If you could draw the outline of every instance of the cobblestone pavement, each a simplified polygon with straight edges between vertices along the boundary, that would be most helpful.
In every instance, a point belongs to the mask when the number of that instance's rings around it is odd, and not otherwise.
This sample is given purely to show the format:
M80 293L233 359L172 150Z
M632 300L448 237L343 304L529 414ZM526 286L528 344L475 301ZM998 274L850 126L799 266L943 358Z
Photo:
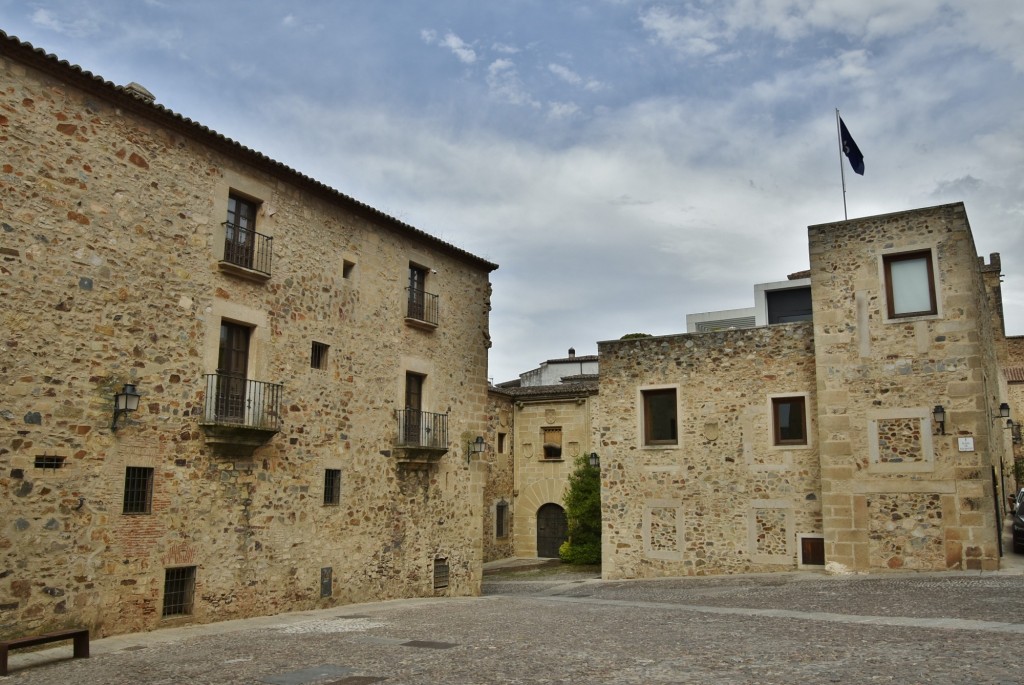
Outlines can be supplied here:
M401 600L94 640L90 660L70 660L70 646L40 652L11 654L11 672L2 685L73 684L361 685L372 683L396 684L707 683L779 684L862 683L1021 683L1024 677L1019 651L1024 632L1024 563L995 573L902 574L840 577L803 573L613 582L600 581L592 574L547 569L485 576L485 596L478 598Z

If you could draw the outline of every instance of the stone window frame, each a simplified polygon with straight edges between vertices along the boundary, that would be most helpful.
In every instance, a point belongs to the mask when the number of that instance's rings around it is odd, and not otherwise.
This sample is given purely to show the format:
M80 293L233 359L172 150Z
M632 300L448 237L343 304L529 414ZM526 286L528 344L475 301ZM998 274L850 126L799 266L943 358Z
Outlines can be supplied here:
M796 551L795 545L796 535L792 532L795 525L795 516L793 503L789 500L781 499L750 500L747 518L748 526L748 548L750 552L750 558L753 563L768 564L782 564L789 565L794 563ZM757 537L758 533L756 511L765 509L781 510L784 514L786 531L785 539L786 549L785 553L777 555L757 553Z
M881 285L881 293L885 303L881 310L884 323L904 323L917 320L930 320L941 318L942 312L940 293L940 272L938 266L937 250L934 245L913 245L885 250L878 255L879 281ZM926 262L928 270L929 290L931 305L929 310L899 314L895 314L891 274L891 263L919 258L927 256Z
M226 260L227 232L226 227L228 212L229 198L233 196L255 204L257 217L257 232L273 241L275 230L274 216L277 210L269 204L269 198L273 197L273 188L251 177L226 168L224 172L224 180L215 186L211 212L212 224L212 250L220 271L229 274L259 283L264 283L270 279L270 274L236 265Z
M811 392L785 392L783 393L769 393L767 397L769 440L770 449L774 451L805 450L814 448L814 435L812 427ZM804 425L805 441L800 443L792 442L777 442L776 410L777 400L799 398L803 399L804 417Z
M914 408L900 408L872 411L867 414L868 444L868 471L875 473L920 473L933 472L935 468L935 445L933 439L934 428L931 407L918 407ZM924 460L919 462L891 463L882 463L879 448L879 434L878 421L886 419L919 419L921 423L921 450Z
M677 499L649 499L644 502L642 513L642 536L645 557L649 559L656 559L668 561L682 561L686 544L684 522L684 511L682 501ZM651 515L653 509L674 509L675 517L677 544L677 550L653 550L651 543L652 526Z
M565 432L563 426L559 425L557 426L543 426L540 428L541 456L541 461L564 461L563 455L565 448ZM556 431L559 439L558 447L558 451L556 455L549 456L547 436L550 433L554 434Z
M646 450L669 449L677 449L681 446L680 439L681 432L680 419L680 400L681 396L679 384L646 384L638 387L636 396L637 416L637 442L639 447ZM675 439L648 441L648 404L647 399L649 395L670 390L675 393Z

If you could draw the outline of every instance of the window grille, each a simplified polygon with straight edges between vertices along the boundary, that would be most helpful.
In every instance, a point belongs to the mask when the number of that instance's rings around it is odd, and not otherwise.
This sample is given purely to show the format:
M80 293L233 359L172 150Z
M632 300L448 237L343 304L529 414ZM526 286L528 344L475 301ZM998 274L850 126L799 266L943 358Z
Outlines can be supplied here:
M449 566L447 558L435 558L434 563L434 578L433 589L440 589L447 588L449 584Z
M341 469L326 469L324 479L324 505L336 505L340 504L341 483Z
M63 468L65 460L65 456L42 455L38 455L35 457L34 468L53 469Z
M193 602L196 566L169 568L165 570L164 597L162 617L189 615L193 612Z
M134 514L151 513L152 508L153 468L149 467L126 467L123 501L123 514Z

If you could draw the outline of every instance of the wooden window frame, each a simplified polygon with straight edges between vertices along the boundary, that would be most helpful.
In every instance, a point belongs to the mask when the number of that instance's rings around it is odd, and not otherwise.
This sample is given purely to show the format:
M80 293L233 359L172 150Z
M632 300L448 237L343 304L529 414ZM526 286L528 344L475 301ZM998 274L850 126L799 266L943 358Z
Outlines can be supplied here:
M888 319L902 319L912 317L938 315L936 286L932 253L932 249L925 249L906 252L883 255L883 263ZM896 313L891 268L892 264L896 262L917 260L923 259L926 265L929 292L930 308L926 310Z
M678 415L678 393L676 387L670 388L654 388L641 390L642 400L642 412L643 446L675 446L679 444ZM654 436L655 428L652 400L667 396L671 396L674 417L672 421L671 437L666 438Z
M806 446L808 442L807 402L805 395L796 395L792 396L781 396L771 398L772 414L773 442L774 446ZM789 405L800 404L800 425L802 434L800 438L783 438L781 432L780 407L785 404Z

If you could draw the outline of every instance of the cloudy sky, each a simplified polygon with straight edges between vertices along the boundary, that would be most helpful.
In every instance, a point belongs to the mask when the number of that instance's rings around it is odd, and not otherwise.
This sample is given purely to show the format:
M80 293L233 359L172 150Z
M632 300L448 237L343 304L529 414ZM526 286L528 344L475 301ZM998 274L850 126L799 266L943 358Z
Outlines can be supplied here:
M596 342L635 332L666 334L684 332L687 313L751 306L755 282L774 281L807 267L806 226L844 218L835 117L837 106L865 156L865 176L846 172L850 218L957 201L965 201L980 254L1003 253L1008 334L1024 334L1024 5L1015 0L697 0L680 2L521 0L386 0L245 0L0 0L0 29L120 85L136 80L154 93L159 103L408 223L500 265L493 275L491 378L500 383L574 347L578 354L596 354Z

